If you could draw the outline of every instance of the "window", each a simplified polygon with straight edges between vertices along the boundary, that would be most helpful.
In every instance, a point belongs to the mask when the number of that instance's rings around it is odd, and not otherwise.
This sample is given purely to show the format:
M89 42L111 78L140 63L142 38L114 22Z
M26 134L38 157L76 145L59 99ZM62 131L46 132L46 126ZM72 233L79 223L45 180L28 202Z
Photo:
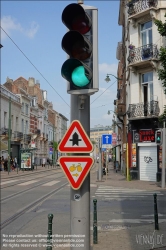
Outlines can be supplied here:
M16 131L18 128L18 124L19 126L18 121L18 117L16 117Z
M142 87L143 100L144 106L144 115L146 116L148 113L149 112L148 108L149 104L151 107L150 101L151 103L154 99L153 90L153 72L148 72L144 74L142 74L142 81L141 79ZM152 112L151 110L150 112Z
M5 128L8 127L7 124L7 112L4 112L4 126Z
M21 123L22 128L22 132L24 135L24 119L22 119L22 125Z
M22 105L21 112L24 113L24 103L22 103Z
M141 38L142 46L149 44L152 44L152 21L148 21L150 22L147 22L143 24L141 24Z
M27 103L25 106L25 114L28 115L29 111L28 113L28 109L29 107Z
M28 134L28 121L26 121L25 134Z

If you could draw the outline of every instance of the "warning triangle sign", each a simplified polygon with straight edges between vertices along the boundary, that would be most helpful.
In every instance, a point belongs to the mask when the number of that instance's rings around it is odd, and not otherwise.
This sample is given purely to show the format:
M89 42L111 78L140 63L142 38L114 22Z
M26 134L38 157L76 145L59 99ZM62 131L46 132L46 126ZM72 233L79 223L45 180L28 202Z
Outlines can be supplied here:
M80 122L76 120L74 120L71 124L64 136L60 143L58 147L58 150L63 153L89 153L93 151L93 146L90 140Z
M90 170L90 169L94 162L93 158L88 156L63 156L59 158L59 162L61 166L61 167L65 174L72 188L76 190L80 188L83 182Z

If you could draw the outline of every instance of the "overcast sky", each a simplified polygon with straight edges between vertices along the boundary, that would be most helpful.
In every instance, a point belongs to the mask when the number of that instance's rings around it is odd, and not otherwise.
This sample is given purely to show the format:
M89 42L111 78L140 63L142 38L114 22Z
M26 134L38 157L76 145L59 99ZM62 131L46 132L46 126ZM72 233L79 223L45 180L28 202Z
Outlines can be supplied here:
M1 54L1 84L5 83L7 77L14 80L21 76L28 80L29 77L33 77L40 82L41 89L47 90L48 96L48 101L52 101L55 110L67 117L70 121L70 96L66 90L66 83L61 74L61 67L66 59L66 55L61 46L62 39L66 32L66 28L61 20L61 15L65 7L71 3L77 3L77 1L1 1L1 43L4 47L0 50ZM91 96L91 128L98 124L105 125L111 125L113 112L109 116L107 112L114 109L113 101L116 97L117 92L116 87L116 79L111 76L111 82L107 83L104 80L107 73L116 75L118 62L116 58L116 51L117 45L121 40L121 26L118 25L119 5L119 0L115 1L84 1L84 4L97 7L98 9L99 60L99 91Z

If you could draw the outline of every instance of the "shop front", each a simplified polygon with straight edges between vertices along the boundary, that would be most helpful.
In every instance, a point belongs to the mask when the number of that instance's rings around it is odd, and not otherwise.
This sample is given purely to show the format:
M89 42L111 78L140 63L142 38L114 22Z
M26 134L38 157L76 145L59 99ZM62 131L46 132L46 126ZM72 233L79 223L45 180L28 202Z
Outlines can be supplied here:
M137 130L133 130L132 133L132 141L130 158L131 162L130 169L130 174L133 180L134 179L138 179L144 181L156 181L156 173L158 172L159 162L158 151L158 147L155 142L155 129L141 129Z

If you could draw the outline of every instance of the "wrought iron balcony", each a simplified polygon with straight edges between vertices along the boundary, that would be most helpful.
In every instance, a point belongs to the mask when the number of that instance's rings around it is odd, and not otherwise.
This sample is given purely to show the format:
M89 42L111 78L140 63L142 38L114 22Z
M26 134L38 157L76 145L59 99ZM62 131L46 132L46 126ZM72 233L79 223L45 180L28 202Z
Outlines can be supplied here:
M22 132L14 131L13 140L18 141L22 140L23 138L23 133Z
M133 118L146 117L158 117L159 115L160 110L159 108L158 101L156 101L152 100L152 101L145 103L129 104L129 108L127 112L129 118Z
M157 45L152 44L148 44L137 48L130 49L129 52L128 60L129 64L134 63L135 63L151 59L158 59L159 51L158 53Z
M0 135L3 136L8 136L9 129L4 127L0 129ZM10 134L12 135L12 130L10 130Z
M39 129L38 128L35 132L35 134L40 135L41 134L41 130Z
M128 8L129 6L128 12L129 16L136 14L137 14L146 10L153 7L153 8L157 8L158 2L158 0L131 0L133 1L129 1L127 4Z
M24 134L24 142L25 142L29 143L31 140L31 136L27 134Z

